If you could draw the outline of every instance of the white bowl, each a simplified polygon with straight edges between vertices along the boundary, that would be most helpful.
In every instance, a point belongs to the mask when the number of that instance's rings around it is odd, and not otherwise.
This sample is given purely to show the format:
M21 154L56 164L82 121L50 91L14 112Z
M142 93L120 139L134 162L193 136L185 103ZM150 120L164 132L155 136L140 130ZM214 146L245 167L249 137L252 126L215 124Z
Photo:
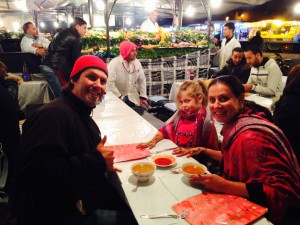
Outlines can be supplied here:
M176 164L176 158L170 155L157 155L153 157L152 157L151 161L158 167L167 167L172 166Z
M207 167L205 165L198 163L190 162L188 163L184 163L181 168L184 175L190 178L191 176L196 175L207 173Z
M145 182L149 180L150 178L154 173L156 169L156 165L154 163L148 162L137 162L133 164L132 163L131 170L134 176L136 176L138 181L143 182Z

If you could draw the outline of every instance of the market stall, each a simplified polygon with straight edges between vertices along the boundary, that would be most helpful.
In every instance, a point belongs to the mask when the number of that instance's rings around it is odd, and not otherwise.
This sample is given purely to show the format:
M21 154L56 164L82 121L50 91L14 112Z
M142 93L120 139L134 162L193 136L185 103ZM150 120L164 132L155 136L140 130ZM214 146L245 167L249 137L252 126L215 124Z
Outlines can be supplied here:
M110 42L112 47L110 50L110 58L119 55L119 44L124 40L129 40L135 43L139 49L137 57L142 64L147 81L148 96L160 95L161 96L168 96L173 82L180 81L191 78L206 77L210 66L210 52L208 46L208 42L206 39L207 34L196 30L183 30L171 32L164 32L161 28L159 32L153 33L144 32L122 31L124 30L110 32ZM97 31L93 30L88 32L87 36L83 40L83 44L84 48L83 53L99 56L108 62L106 40L106 35L105 31Z

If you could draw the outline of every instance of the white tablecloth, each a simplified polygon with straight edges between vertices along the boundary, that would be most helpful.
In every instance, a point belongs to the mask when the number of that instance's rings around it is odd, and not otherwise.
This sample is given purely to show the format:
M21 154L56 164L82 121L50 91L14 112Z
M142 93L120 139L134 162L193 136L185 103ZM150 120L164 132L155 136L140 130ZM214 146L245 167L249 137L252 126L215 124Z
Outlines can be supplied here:
M114 165L124 170L118 176L121 182L121 186L125 194L129 204L139 224L148 225L173 224L188 224L185 220L173 219L142 219L139 215L146 214L152 214L173 213L171 206L191 196L201 193L201 190L190 186L189 181L180 174L175 174L171 173L170 169L175 167L179 167L186 162L195 161L191 158L177 157L177 164L170 168L162 168L158 168L149 182L137 184L136 179L131 173L130 167L135 161L118 163ZM103 102L97 106L93 113L93 117L100 129L102 135L107 135L107 141L106 145L112 145L144 142L149 140L155 135L157 131L154 127L126 105L118 98L111 93L107 93ZM176 145L169 140L161 140L152 151L173 147ZM265 218L261 218L256 224L269 224ZM150 157L139 161L147 161L152 159ZM171 154L170 150L162 154Z
M19 103L21 110L25 109L27 105L32 104L42 104L50 102L48 83L45 81L27 81L29 82L24 82L20 85L19 86L19 91L18 95Z

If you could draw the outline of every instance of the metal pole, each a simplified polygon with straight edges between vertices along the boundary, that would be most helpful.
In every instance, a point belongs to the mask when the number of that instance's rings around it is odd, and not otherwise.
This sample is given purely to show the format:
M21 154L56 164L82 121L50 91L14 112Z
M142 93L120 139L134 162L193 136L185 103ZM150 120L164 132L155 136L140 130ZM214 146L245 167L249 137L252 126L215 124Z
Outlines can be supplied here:
M184 0L176 0L176 4L178 9L178 14L179 26L179 30L180 30L182 26L183 14L183 10L182 5Z
M93 13L93 0L88 0L88 5L89 19L91 28L95 27L94 26L93 15L92 17Z
M110 42L109 27L109 15L110 17L109 10L109 4L108 0L105 0L104 2L105 4L104 17L106 28L106 36L107 52L107 58L110 58Z
M209 6L210 2L208 2L208 7L206 7L203 1L204 0L200 0L207 14L207 23L208 31L208 35L207 39L209 43L211 41L210 38L210 33L211 35L210 31L211 19L212 17L211 18L211 13L210 4Z

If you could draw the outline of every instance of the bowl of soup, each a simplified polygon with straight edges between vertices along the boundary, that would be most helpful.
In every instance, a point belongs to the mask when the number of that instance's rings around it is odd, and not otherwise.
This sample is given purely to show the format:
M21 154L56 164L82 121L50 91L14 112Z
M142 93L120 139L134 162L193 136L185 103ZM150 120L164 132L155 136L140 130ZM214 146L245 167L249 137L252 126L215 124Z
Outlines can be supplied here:
M136 162L138 163L134 163L131 167L131 170L134 176L136 176L137 180L141 182L145 182L149 180L150 178L154 173L156 169L156 165L154 163L148 162Z
M204 165L199 163L195 163L189 162L190 163L186 163L182 165L182 171L185 176L190 177L194 175L199 175L207 173L207 167Z

